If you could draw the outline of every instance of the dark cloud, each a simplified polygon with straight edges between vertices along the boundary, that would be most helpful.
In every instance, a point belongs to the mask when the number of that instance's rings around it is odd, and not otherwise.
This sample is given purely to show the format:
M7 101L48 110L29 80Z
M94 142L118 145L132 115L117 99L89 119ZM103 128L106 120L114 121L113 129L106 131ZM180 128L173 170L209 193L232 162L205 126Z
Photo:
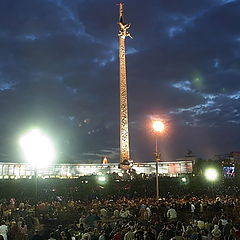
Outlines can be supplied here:
M46 130L54 139L63 158L83 162L100 161L101 156L108 155L114 160L118 161L119 141L119 113L118 28L118 1L75 0L71 1L64 0L8 1L0 1L0 108L1 112L0 151L3 157L12 161L18 160L17 139L24 129L37 125ZM169 130L161 140L161 150L165 160L171 160L184 154L190 148L200 156L205 157L240 149L237 138L240 129L239 114L240 87L239 82L240 68L240 42L239 21L240 1L215 1L210 0L194 1L180 1L152 0L151 2L125 1L125 21L132 24L130 31L134 38L126 40L127 52L127 67L129 102L130 142L132 157L135 161L151 161L154 142L154 137L148 126L148 122L155 116L161 116L167 121Z

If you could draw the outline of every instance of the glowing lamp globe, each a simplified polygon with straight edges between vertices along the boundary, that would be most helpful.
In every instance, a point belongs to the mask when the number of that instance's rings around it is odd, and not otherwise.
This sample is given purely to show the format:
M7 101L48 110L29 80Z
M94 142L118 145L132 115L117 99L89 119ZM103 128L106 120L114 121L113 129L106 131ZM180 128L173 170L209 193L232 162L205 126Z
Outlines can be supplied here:
M186 177L182 177L181 179L182 183L187 183L187 178Z
M48 137L43 134L39 129L32 129L32 130L21 137L19 141L20 146L23 152L23 155L26 161L35 167L39 168L40 167L44 167L50 164L54 160L56 156L54 147L52 143L48 138Z
M212 168L209 168L208 170L207 168L204 174L207 180L212 181L216 181L218 177L218 173L216 169Z
M165 127L163 122L158 120L157 120L153 122L153 128L155 132L163 132Z

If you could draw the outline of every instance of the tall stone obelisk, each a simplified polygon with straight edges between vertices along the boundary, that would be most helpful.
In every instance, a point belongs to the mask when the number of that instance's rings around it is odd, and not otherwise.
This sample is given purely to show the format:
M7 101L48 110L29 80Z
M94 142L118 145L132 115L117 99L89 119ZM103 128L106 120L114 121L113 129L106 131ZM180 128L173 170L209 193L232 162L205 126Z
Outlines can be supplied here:
M130 161L129 141L128 120L128 111L127 90L126 67L126 63L125 42L125 38L127 37L131 37L130 33L128 31L130 24L128 24L124 23L123 18L123 3L120 3L119 6L119 34L118 32L119 40L119 53L120 75L120 164L126 162Z

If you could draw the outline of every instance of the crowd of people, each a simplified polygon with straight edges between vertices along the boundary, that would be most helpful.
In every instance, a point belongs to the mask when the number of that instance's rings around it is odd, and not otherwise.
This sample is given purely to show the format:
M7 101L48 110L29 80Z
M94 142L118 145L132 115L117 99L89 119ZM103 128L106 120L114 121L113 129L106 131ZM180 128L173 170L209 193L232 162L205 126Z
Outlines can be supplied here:
M222 196L212 198L208 197L196 197L186 196L183 198L163 198L158 200L154 198L143 198L127 199L127 198L103 200L96 199L89 201L78 201L59 199L49 202L39 202L35 205L28 202L19 202L15 199L6 200L2 200L0 206L1 223L0 228L0 239L7 240L55 240L148 240L180 240L184 239L189 240L206 240L211 239L218 240L234 240L240 239L240 212L240 202L238 197Z

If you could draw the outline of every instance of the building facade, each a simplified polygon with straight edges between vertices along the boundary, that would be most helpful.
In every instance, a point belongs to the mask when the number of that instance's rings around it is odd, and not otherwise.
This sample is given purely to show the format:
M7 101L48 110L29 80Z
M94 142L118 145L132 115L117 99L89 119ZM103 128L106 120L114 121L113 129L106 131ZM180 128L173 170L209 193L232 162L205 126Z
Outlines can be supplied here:
M10 163L0 162L0 179L11 179L30 178L34 177L35 173L36 173L38 177L47 178L78 178L84 176L111 174L115 173L121 175L124 171L119 167L119 163L97 164L57 164L51 165L47 167L38 169L36 170L32 165L23 163ZM160 176L176 177L183 174L192 174L193 165L192 161L176 161L174 162L158 162L158 172ZM149 163L134 163L131 168L135 170L136 174L144 174L148 175L152 174L156 174L156 162L151 162Z

